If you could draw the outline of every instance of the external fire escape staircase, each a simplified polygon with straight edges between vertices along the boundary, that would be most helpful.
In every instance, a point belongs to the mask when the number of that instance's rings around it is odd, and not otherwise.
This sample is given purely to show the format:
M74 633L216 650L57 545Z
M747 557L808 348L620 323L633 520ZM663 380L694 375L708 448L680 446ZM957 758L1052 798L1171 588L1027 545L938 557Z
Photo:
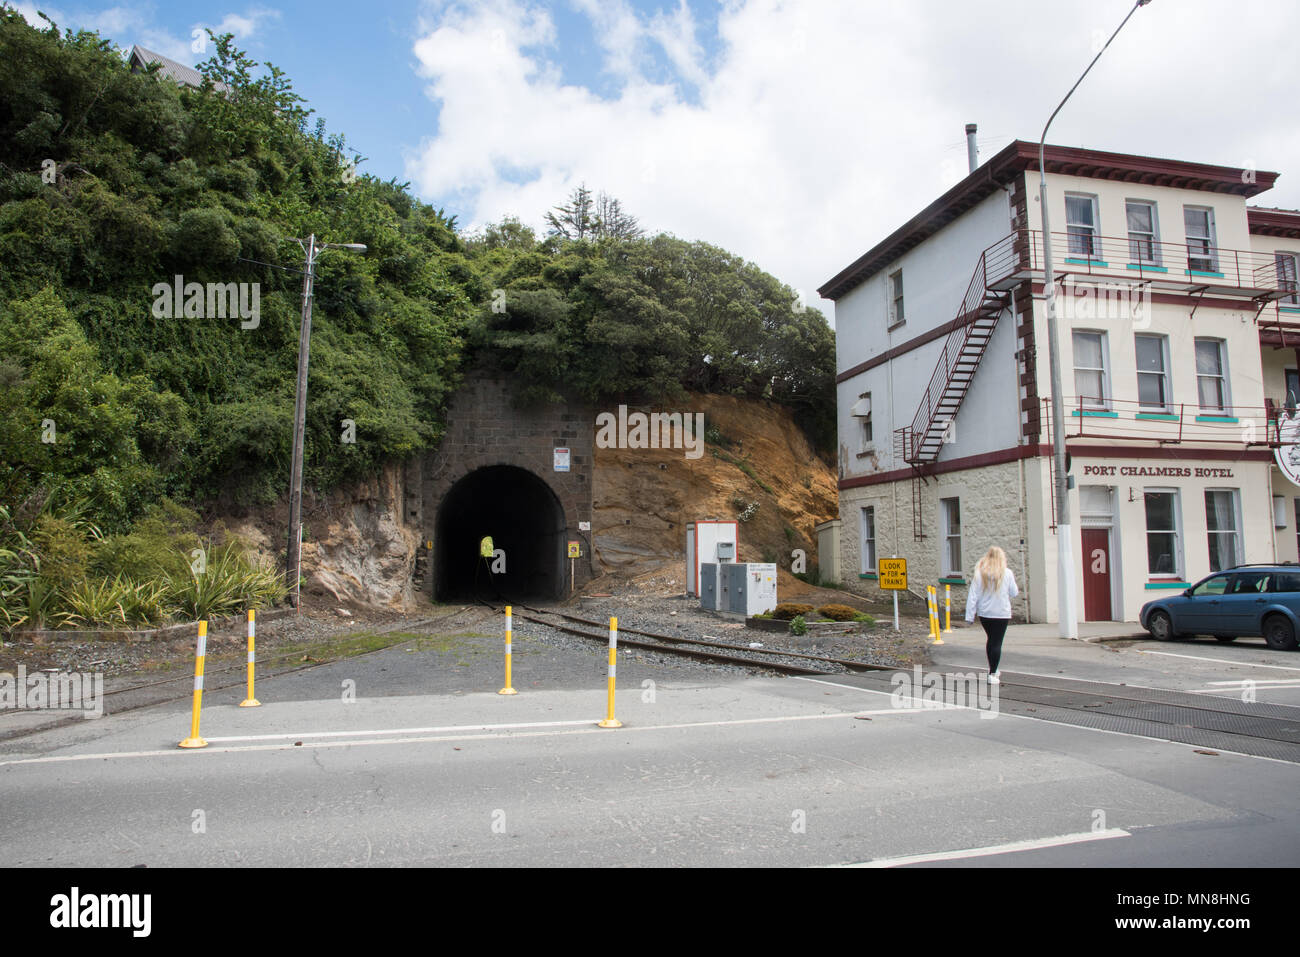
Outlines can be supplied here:
M895 430L895 454L912 469L912 507L914 538L924 538L921 510L921 486L926 480L926 467L935 462L975 375L1002 313L1010 303L1011 291L995 284L1013 269L1018 257L1011 242L1013 235L991 247L982 253L956 317L947 325L944 345L910 427Z

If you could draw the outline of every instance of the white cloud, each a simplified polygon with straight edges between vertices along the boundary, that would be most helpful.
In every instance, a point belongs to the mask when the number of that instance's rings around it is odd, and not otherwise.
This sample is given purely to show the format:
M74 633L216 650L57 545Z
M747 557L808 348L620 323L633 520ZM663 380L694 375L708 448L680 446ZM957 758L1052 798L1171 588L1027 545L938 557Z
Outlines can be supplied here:
M443 4L432 10L414 47L429 96L442 105L439 126L407 159L407 174L421 194L456 209L471 228L514 214L535 225L580 182L610 191L649 228L717 243L757 262L817 303L816 288L966 174L963 123L980 122L983 159L1015 138L1036 140L1050 112L1131 5L1127 0L1050 7L1032 0L1003 0L995 9L985 4L730 0L718 12L719 50L707 68L690 7L680 0L654 15L640 15L623 1L572 0L594 25L605 71L620 82L610 98L561 80L564 45L546 9L517 0L488 0L471 5ZM1300 124L1276 121L1293 114L1293 37L1300 26L1300 7L1282 0L1246 16L1217 0L1183 0L1141 8L1055 122L1050 142L1275 170L1300 155ZM647 76L646 54L656 43L683 82L659 84ZM1256 202L1300 206L1300 191L1264 193Z

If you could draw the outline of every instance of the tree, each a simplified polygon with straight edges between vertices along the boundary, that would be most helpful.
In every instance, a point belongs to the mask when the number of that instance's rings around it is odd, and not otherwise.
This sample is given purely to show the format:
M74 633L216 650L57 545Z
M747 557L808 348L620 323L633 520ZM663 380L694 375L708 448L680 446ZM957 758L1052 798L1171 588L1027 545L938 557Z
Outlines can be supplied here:
M595 218L593 230L596 238L620 241L639 239L643 234L637 219L623 211L620 201L601 191L595 201Z
M571 241L581 241L590 237L595 228L594 211L594 201L591 191L582 184L571 192L569 205L559 206L546 214L546 220L550 229L549 235L558 236Z

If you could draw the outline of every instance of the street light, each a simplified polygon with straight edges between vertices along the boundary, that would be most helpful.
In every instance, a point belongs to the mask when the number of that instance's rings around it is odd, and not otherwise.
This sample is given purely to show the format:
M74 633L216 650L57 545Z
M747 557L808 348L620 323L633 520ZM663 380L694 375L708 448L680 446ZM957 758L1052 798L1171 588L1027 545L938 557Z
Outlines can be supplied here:
M1049 359L1052 399L1052 417L1058 559L1058 585L1060 597L1059 621L1060 637L1073 639L1078 637L1075 580L1073 573L1073 549L1069 510L1064 427L1064 417L1056 310L1055 281L1052 256L1051 233L1045 173L1045 141L1048 129L1056 116L1106 49L1138 8L1146 5L1152 0L1138 0L1051 115L1043 130L1039 152L1040 186L1040 202L1042 218Z
M357 243L318 243L313 233L307 240L291 239L304 249L305 261L299 357L298 366L290 496L290 512L286 561L286 582L292 593L295 610L299 605L298 589L300 580L301 550L301 502L307 380L309 356L311 313L315 265L320 252L326 249L343 249L356 252L366 252L367 246Z

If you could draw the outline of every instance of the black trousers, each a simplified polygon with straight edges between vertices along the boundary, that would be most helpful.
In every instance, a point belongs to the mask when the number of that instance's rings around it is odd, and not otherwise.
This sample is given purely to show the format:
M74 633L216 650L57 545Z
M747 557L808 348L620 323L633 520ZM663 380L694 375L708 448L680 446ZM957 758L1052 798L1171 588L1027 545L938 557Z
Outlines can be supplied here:
M1010 619L994 618L987 618L980 615L979 620L986 633L987 638L986 649L990 673L998 671L1003 641Z

